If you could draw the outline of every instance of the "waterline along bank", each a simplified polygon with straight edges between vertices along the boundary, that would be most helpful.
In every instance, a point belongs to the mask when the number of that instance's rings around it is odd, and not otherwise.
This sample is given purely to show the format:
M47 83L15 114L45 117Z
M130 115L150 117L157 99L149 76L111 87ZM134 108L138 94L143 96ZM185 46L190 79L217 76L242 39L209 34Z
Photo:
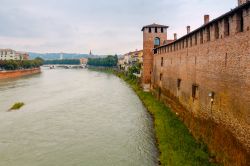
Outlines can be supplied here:
M138 97L126 83L114 75L108 75L103 73L86 70L64 69L50 69L42 67L42 74L32 75L15 79L10 79L0 80L0 119L1 123L0 128L0 166L74 166L78 165L87 166L154 166L158 165L158 158L159 154L156 145L156 141L154 133L153 119L147 111ZM25 105L18 110L7 111L15 102L23 102Z
M41 69L39 68L35 68L31 69L27 69L19 70L3 71L0 71L0 81L1 79L14 78L24 76L34 74L40 73L41 71Z
M132 79L127 76L123 73L118 72L111 69L105 69L100 71L111 73L116 75L122 79L130 85L130 86L139 97L144 104L147 109L154 119L155 135L156 133L157 143L160 153L160 159L159 163L162 165L179 166L193 166L195 165L202 166L219 165L211 162L215 162L213 154L209 153L206 145L200 141L196 141L186 126L181 121L176 114L172 112L170 108L166 107L163 103L159 101L149 92L144 92L139 85L137 79ZM100 70L99 68L95 70Z

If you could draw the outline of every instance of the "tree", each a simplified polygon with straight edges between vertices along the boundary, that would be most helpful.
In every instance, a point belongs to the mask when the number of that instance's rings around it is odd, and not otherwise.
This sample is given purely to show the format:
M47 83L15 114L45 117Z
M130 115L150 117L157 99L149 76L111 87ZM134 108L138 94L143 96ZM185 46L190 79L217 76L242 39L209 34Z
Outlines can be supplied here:
M0 68L6 70L12 70L25 69L36 68L41 66L42 64L43 66L43 61L40 59L36 59L34 60L20 60L22 61L18 60L0 60Z
M92 66L96 66L109 67L113 67L117 66L118 60L118 59L117 55L113 56L110 55L104 58L89 58L88 61L88 65Z

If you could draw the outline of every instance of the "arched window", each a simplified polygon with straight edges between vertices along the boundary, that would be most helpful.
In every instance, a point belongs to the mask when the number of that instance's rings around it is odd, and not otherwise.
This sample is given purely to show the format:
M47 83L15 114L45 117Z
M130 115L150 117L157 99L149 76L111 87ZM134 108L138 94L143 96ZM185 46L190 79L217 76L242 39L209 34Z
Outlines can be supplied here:
M156 37L154 40L154 45L155 47L160 46L160 38Z

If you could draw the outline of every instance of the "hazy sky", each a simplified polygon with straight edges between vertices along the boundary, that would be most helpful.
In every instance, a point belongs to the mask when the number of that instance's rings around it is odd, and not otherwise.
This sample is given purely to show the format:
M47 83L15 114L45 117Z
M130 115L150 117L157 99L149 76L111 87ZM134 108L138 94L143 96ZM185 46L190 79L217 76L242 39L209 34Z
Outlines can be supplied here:
M95 54L122 54L129 51L142 48L142 34L141 30L142 26L153 23L164 24L170 26L168 33L169 38L173 38L173 33L177 32L179 37L185 34L187 25L190 25L192 30L200 26L203 22L203 14L210 14L210 18L212 19L228 11L237 6L237 0L0 0L0 48L11 48L21 51L48 52L65 52L88 53L91 48Z

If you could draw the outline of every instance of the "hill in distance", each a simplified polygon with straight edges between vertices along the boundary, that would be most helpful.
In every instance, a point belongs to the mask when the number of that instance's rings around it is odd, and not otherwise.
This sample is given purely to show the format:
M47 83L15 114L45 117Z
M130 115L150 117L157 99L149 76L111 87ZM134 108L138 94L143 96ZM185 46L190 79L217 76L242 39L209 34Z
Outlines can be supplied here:
M39 53L30 52L29 51L30 59L34 59L38 57L39 57L45 60L53 60L60 59L62 54L62 58L65 59L72 59L89 58L102 58L108 56L106 55L93 55L85 54L69 53ZM122 57L122 55L118 55L118 58Z
M97 57L99 56L84 54L66 53L37 53L29 52L30 58L30 59L34 59L38 57L39 57L45 60L51 60L60 59L61 57L62 54L62 58L65 59L77 59L84 58Z

